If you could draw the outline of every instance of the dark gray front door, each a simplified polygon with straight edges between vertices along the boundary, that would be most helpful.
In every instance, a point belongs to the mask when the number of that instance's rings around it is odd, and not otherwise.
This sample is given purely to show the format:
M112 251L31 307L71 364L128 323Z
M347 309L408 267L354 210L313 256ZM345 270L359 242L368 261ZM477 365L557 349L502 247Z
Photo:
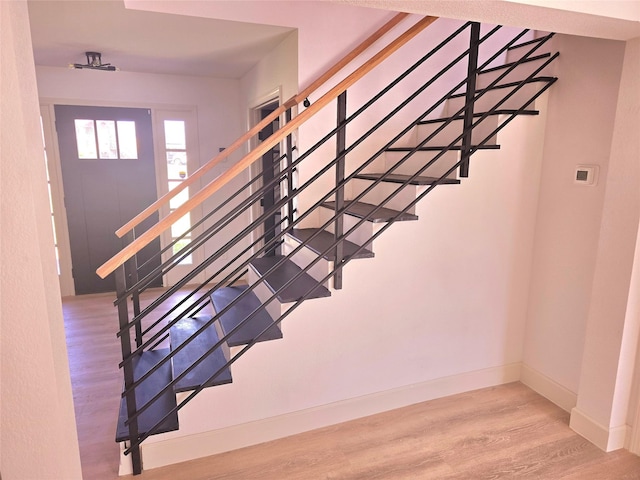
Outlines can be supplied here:
M60 152L65 202L68 223L74 281L76 294L82 294L115 291L113 274L103 280L95 273L96 269L124 246L124 241L116 237L114 232L138 213L157 199L151 116L148 109L55 105L55 111L57 132ZM158 238L137 255L137 264L141 265L150 260L142 272L142 276L160 264L160 242ZM137 236L158 221L155 214L135 230ZM162 285L160 277L153 286Z

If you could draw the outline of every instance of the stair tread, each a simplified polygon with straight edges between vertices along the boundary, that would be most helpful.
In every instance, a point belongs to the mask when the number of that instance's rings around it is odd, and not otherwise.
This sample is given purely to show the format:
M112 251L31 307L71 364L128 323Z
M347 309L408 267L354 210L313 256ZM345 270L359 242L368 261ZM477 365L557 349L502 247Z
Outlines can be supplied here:
M517 113L524 115L538 115L540 111L534 110L524 110L520 111L513 109L500 109L489 113L489 116L494 115L508 115ZM464 120L464 116L460 115L459 116L453 117L438 118L419 121L417 125L422 125L434 123L442 123L447 122L450 118L454 121L460 121ZM473 117L480 117L488 112L474 112Z
M306 246L319 255L334 243L334 235L328 231L322 230L318 235L308 242ZM343 243L343 254L344 258L374 258L374 253L367 249L363 249L354 255L359 246L349 241L345 240ZM311 227L304 229L293 229L289 235L301 242L305 242L314 234L319 230ZM335 261L335 250L332 249L324 255L325 260Z
M260 276L264 277L267 272L280 261L285 260L279 266L264 279L266 284L274 293L301 271L301 268L285 257L277 255L254 259L250 264ZM288 286L278 293L277 297L280 302L285 303L297 301L306 295L306 298L314 298L327 297L331 295L330 291L305 272Z
M462 150L462 145L454 145L449 147L445 146L424 146L417 149L416 151L440 151L449 148L449 150ZM486 144L484 145L471 145L471 148L482 150L489 150L500 149L500 145ZM409 152L415 150L415 147L391 147L386 149L386 151L399 152Z
M221 347L217 349L174 385L174 391L179 392L192 390L202 385L209 386L231 383L232 379L230 369L226 368L215 378L206 384L207 379L222 367L227 361ZM213 323L183 349L173 357L173 370L174 378L181 374L212 346L220 340ZM170 328L171 348L176 348L189 338L211 318L205 315L182 319Z
M460 180L452 178L445 178L440 181L439 177L418 176L409 183L413 185L431 185L439 181L439 184L460 184ZM403 183L412 177L412 175L404 174L388 174L383 181L393 183ZM368 180L376 180L382 177L383 173L370 173L366 174L360 174L355 176L354 178Z
M515 87L523 83L527 84L540 82L547 83L552 81L557 80L557 77L549 76L542 76L540 77L536 77L526 80L509 82L507 83L497 84L490 87L484 88L479 88L474 92L478 93L486 91L496 90L506 88ZM460 93L452 94L447 98L458 98L466 96L466 92L462 92Z
M138 430L140 434L146 433L161 419L176 406L176 396L170 389L138 417ZM171 381L171 364L169 360L136 388L136 406L141 407ZM169 349L158 349L144 352L133 360L135 381L140 378L163 358L169 354ZM121 401L116 432L116 443L129 440L129 431L125 423L128 417L127 412L126 399L122 397ZM175 412L166 419L155 433L158 434L178 430L178 414Z
M502 69L506 69L514 65L519 62L511 62L482 70L477 73L479 74L483 74L495 71ZM551 53L543 53L543 54L531 56L523 60L519 63L521 64L538 60L551 57Z
M262 309L230 336L227 341L228 345L233 346L245 345L251 342L266 329L271 326L258 340L259 342L283 338L282 333L278 325L274 325L273 320L266 310ZM220 317L220 324L225 335L238 325L262 305L254 292L249 292L225 313ZM219 312L226 307L248 288L248 286L235 286L218 289L211 296L215 311Z
M346 208L345 213L360 218L364 218L377 207L374 205L362 202L353 202ZM376 211L373 217L368 218L367 220L373 223L381 223L390 221L393 218L400 213L399 211L383 207ZM417 220L418 216L408 213L402 213L395 221L408 221ZM326 202L322 204L323 207L335 210L335 202ZM350 203L346 199L345 204Z

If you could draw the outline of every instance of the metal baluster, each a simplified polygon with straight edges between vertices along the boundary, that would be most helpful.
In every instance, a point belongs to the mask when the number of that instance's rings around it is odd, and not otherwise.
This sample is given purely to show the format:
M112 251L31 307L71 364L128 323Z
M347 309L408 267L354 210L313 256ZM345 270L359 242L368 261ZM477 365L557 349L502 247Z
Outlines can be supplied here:
M138 275L137 256L135 255L126 262L128 285L137 285L139 280ZM140 292L138 288L135 288L131 294L134 318L135 317L140 314ZM136 346L139 347L143 342L142 327L139 321L135 326L135 334ZM135 228L126 234L125 239L125 243L128 244L132 243L135 239Z
M346 132L346 114L347 92L345 91L337 97L337 123L338 129L336 133L336 185L338 188L335 194L335 212L334 237L336 241L342 236L344 227L344 217L342 211L344 204L344 190L345 164ZM340 266L343 260L344 254L344 242L340 242L336 244L334 268L335 269L334 282L334 289L342 289L342 269Z
M294 220L293 193L294 188L293 175L293 169L289 169L287 173L287 196L289 200L287 206L288 226L292 225ZM286 138L286 166L289 167L293 161L293 143L292 134L289 134ZM285 118L287 124L292 120L292 111L290 107L286 111Z
M463 122L464 134L462 140L460 172L460 177L468 177L469 173L469 164L470 152L472 144L472 127L474 112L474 98L476 91L476 85L479 41L480 33L480 25L477 21L471 24L470 40L470 44L465 105L464 117Z
M128 306L126 300L118 303L118 310L119 324L121 329L125 329L124 333L120 336L122 355L123 360L129 358L131 354L131 341L129 331L127 327L129 320ZM116 292L119 299L126 291L126 272L125 267L123 264L114 271L116 287ZM127 419L132 418L137 409L135 388L126 394ZM133 360L125 362L123 366L125 389L134 383L134 369ZM142 472L142 460L139 446L135 445L131 451L133 467L133 474L139 474ZM133 442L137 441L139 434L138 423L138 419L134 418L129 424L129 441Z

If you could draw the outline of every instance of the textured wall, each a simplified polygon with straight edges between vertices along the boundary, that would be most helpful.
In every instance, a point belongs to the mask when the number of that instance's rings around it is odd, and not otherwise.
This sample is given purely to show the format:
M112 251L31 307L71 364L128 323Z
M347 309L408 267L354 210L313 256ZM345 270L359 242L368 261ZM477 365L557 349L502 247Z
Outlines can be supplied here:
M26 2L15 2L0 2L1 62L0 78L2 103L0 172L1 238L0 303L2 368L1 373L1 441L2 447L1 468L3 480L24 479L81 479L80 463L65 342L61 307L46 186L45 168L38 115L38 102Z

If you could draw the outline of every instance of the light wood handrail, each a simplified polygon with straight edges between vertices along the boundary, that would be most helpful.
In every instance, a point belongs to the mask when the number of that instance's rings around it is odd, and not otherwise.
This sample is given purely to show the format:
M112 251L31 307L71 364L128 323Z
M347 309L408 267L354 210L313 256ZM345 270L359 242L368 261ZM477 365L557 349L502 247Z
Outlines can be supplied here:
M406 13L398 13L380 28L327 70L302 91L289 99L230 145L218 155L210 160L177 186L164 195L116 231L116 235L120 238L138 225L183 190L194 183L206 173L219 164L246 142L271 123L288 109L300 103L347 65L398 24L410 14Z
M357 69L293 119L248 153L245 157L208 184L182 205L137 238L97 269L97 273L100 277L104 278L142 249L180 218L202 203L279 142L323 108L348 88L381 63L425 28L434 22L438 17L426 16L377 53L368 61Z

